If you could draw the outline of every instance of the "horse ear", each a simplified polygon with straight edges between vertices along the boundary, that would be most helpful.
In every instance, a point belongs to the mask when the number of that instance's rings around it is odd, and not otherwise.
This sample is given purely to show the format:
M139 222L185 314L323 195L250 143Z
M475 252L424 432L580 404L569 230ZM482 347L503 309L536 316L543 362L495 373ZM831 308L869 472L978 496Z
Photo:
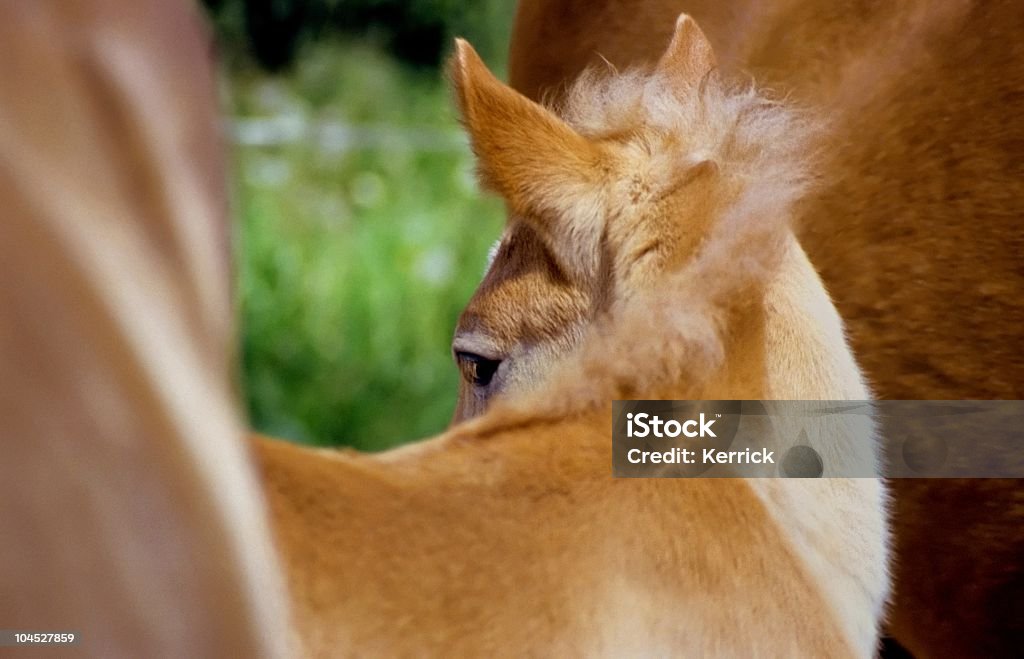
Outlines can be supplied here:
M600 200L607 167L602 149L581 135L549 110L523 96L495 78L471 46L463 39L456 39L456 51L450 66L451 77L464 124L477 160L482 184L500 194L513 212L532 223L555 253L581 251L580 238L595 233L599 235L604 213ZM558 259L567 270L589 270L573 258Z
M697 87L705 76L716 67L716 61L711 44L693 19L685 13L678 17L672 39L667 49L658 62L656 70L675 84L690 87Z

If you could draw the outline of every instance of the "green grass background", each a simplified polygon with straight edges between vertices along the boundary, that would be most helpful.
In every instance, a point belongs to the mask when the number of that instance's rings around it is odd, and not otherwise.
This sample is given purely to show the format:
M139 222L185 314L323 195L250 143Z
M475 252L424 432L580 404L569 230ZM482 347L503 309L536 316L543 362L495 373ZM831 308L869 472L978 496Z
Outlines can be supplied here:
M499 235L503 220L501 203L477 192L469 149L461 131L443 72L405 67L370 40L333 40L306 45L290 72L272 76L236 60L229 69L229 122L240 135L234 148L237 230L236 238L244 394L254 427L263 432L316 445L347 445L366 450L378 450L437 433L446 427L453 409L459 377L448 350L455 320L481 278L489 246ZM279 139L251 138L253 120L278 126ZM507 33L509 16L493 23L490 40ZM354 138L337 139L339 125ZM492 61L500 74L505 63Z

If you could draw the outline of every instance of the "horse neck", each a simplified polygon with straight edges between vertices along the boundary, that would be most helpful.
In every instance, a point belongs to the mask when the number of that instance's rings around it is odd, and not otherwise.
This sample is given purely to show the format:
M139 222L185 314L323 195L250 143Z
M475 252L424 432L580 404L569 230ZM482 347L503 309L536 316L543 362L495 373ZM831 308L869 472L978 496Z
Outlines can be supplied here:
M705 398L731 398L767 400L865 400L871 397L843 333L842 322L822 283L795 237L790 236L782 263L765 291L764 303L738 322L727 356L722 390L705 394ZM879 478L756 478L748 481L769 515L785 531L799 560L823 587L823 594L836 612L845 636L862 655L869 655L878 633L876 622L887 598L886 555L867 545L836 547L832 539L856 528L855 538L885 537L884 493ZM823 476L867 476L877 474L878 450L874 418L866 413L806 419L779 415L745 418L750 436L776 452L777 463L795 445L807 444L822 457ZM769 413L793 410L765 403ZM779 475L774 466L763 475ZM842 516L833 515L837 508L848 512ZM864 506L866 500L878 505Z
M791 234L780 269L766 290L764 325L764 362L763 399L794 400L866 400L871 396L846 339L842 321L820 278L796 238Z
M725 366L700 397L712 400L813 401L804 405L818 406L814 401L845 400L868 400L870 395L844 335L842 323L821 282L795 237L790 236L779 269L767 284L762 303L732 321L733 329L725 346ZM762 445L775 450L780 458L798 444L807 444L822 457L825 476L874 476L877 472L878 454L873 417L869 413L833 415L812 420L795 415L795 404L778 405L767 402L766 407L773 415L759 419L745 417L748 430L758 437Z
M763 294L756 303L734 310L726 320L722 348L725 355L721 369L704 386L703 397L709 399L752 400L866 400L869 395L858 367L846 342L842 322L821 281L792 232L785 239L784 251L776 271L765 284ZM687 382L672 383L667 393L680 393L690 389Z

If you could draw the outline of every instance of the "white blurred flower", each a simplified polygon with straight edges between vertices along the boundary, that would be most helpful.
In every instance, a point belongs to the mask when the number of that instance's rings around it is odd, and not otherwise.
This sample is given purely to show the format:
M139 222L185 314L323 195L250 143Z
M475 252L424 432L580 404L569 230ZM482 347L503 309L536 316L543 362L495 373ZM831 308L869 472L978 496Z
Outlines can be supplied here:
M292 175L292 169L290 163L284 158L265 156L248 158L245 162L245 175L247 182L255 187L278 188L288 182Z
M414 273L421 281L434 286L440 286L448 283L452 280L454 273L454 258L451 250L443 246L438 246L429 250L420 256L414 267Z

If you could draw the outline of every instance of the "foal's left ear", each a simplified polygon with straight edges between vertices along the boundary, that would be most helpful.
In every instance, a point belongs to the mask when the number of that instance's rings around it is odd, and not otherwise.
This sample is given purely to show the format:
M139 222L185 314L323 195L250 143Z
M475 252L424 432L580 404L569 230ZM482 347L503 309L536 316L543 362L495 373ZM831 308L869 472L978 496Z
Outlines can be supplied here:
M601 156L599 149L549 110L528 99L495 78L470 45L462 39L456 39L456 52L451 65L451 75L464 123L479 163L483 183L505 197L517 211L536 210L550 206L552 201L594 181Z
M468 43L458 38L450 72L465 127L476 155L482 183L504 197L511 210L533 224L570 276L589 277L593 263L589 255L596 247L605 213L601 201L609 169L605 154L598 144L591 142L546 108L528 99L495 78Z
M682 85L693 88L699 85L705 76L715 68L716 62L712 46L694 20L685 13L678 17L672 39L667 49L658 62L656 70L675 85Z

